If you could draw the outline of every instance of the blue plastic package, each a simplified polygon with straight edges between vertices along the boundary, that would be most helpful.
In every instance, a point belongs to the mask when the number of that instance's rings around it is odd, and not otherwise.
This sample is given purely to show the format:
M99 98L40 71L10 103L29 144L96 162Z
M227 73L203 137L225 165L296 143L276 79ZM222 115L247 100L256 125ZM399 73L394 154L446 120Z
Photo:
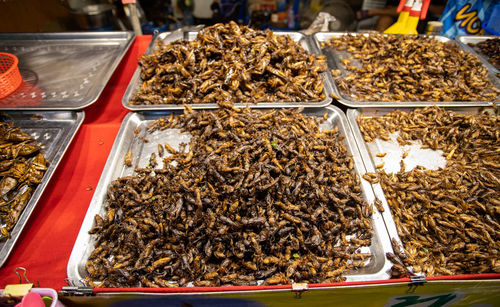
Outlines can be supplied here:
M449 0L441 17L440 20L443 24L443 28L440 34L448 37L453 38L457 35L483 35L485 32L482 26L483 22L488 21L492 13L494 6L500 3L500 0Z
M484 21L482 26L485 30L485 34L494 35L500 36L500 4L496 4L498 5L495 5L490 17L487 21Z

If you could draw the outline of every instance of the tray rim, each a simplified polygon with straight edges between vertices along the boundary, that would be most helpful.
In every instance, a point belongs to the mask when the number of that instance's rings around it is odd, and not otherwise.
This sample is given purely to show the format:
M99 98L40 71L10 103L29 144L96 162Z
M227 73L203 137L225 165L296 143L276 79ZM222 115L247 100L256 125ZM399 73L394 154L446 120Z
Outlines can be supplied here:
M140 117L150 114L159 114L166 116L172 113L177 114L181 113L180 110L155 110L157 111L134 112L129 112L123 120L115 140L88 208L74 244L67 266L67 274L69 283L75 286L85 286L83 279L79 272L79 265L82 258L82 254L86 251L81 246L89 242L92 236L88 232L94 223L94 218L104 206L104 201L109 184L112 180L113 172L119 164L124 162L116 158L125 141L124 137L135 119L140 120ZM353 278L352 282L357 282L363 280L388 280L390 277L389 270L392 265L385 256L385 253L392 252L392 247L390 243L390 238L384 223L382 215L374 205L371 223L380 242L380 247L384 254L383 257L384 261L382 267L378 272L370 274L361 274L357 276L373 275L378 277L371 279L359 279ZM352 131L345 114L340 108L330 105L321 109L333 111L338 118L339 127L341 125L345 135L344 144L350 148L355 168L357 169L356 174L364 174L366 171L356 143L352 135ZM360 176L360 183L365 199L368 203L372 203L376 198L369 183ZM318 111L322 108L307 108L303 110ZM192 287L178 287L179 289ZM266 108L254 108L263 110ZM209 112L216 110L204 110ZM351 277L357 275L348 275Z
M323 91L326 96L324 100L316 102L265 102L253 103L249 102L232 104L237 107L244 107L248 105L251 108L274 108L291 107L295 108L300 107L323 107L329 105L333 99L330 96L334 91L330 74L325 71L323 74ZM129 103L130 99L135 92L136 87L142 82L140 78L140 67L137 62L137 66L122 97L122 106L132 111L146 111L169 110L184 110L183 104L166 104L144 105L135 105ZM191 34L200 32L202 30L196 31L184 31L180 30L163 32L158 34L153 37L143 55L150 54L160 36L164 36L165 41L169 36L174 37L180 35L185 39ZM274 35L285 36L297 35L301 37L310 50L307 52L310 54L322 55L311 42L309 37L301 32L293 31L273 31ZM215 103L207 103L203 104L188 104L193 109L216 109L220 107Z
M335 100L344 105L351 108L363 108L376 107L391 108L398 107L402 108L411 107L422 107L435 105L442 107L474 107L489 106L492 101L451 101L447 102L437 101L414 101L398 102L376 101L356 101L347 99L343 97L335 82L335 80L331 74L331 69L328 67L328 73L331 78L331 85L333 89L333 93L336 97ZM318 40L318 36L329 36L329 38L336 36L337 37L347 35L362 35L367 36L371 34L368 32L317 32L312 35L312 41L316 48L320 50L320 54L325 55L322 50L320 43L324 41ZM418 36L437 38L447 42L451 42L455 44L460 48L461 48L457 41L442 35L431 35L419 34ZM488 76L493 85L500 89L500 82L491 71L488 70ZM480 58L482 64L483 62Z
M42 112L34 110L20 110L16 111L10 111L4 113L24 113L28 114L53 113L68 113L74 116L74 125L72 125L68 132L62 135L61 146L57 151L46 172L43 177L42 182L37 186L28 203L23 210L11 233L16 232L13 236L4 242L0 250L0 268L5 263L13 249L37 204L61 161L72 142L83 122L85 117L84 111L54 111Z
M98 31L94 32L60 32L38 33L0 33L0 40L29 40L34 41L47 39L52 40L65 40L76 39L80 40L87 39L94 39L101 40L114 39L127 40L121 48L118 56L114 57L108 70L103 73L103 76L98 84L96 82L94 93L82 102L71 106L59 106L51 104L45 104L33 106L21 106L17 107L3 106L0 99L0 111L15 111L19 110L36 111L48 111L52 110L69 111L76 111L81 110L91 105L97 101L117 68L125 55L136 38L136 34L131 31ZM57 102L63 102L66 100L62 99ZM57 37L62 36L62 38Z

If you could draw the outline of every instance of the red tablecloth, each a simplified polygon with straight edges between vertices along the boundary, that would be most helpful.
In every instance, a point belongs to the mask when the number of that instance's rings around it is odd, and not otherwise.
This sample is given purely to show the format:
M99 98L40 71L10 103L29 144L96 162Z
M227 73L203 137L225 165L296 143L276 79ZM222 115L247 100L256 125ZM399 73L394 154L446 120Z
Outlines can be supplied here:
M58 290L65 285L66 267L76 238L111 148L122 121L128 110L123 107L121 101L123 95L137 65L137 60L144 52L151 40L151 36L138 36L118 67L98 100L85 110L85 119L80 129L76 135L43 194L6 263L0 270L0 289L4 288L7 284L18 283L18 278L14 271L16 267L24 267L27 271L27 276L31 282L39 282L40 286Z

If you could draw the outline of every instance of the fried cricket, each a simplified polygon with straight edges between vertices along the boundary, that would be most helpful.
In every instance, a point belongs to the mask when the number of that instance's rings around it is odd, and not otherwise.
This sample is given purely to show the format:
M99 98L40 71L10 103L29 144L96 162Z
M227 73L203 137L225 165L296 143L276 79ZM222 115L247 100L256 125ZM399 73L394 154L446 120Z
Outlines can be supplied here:
M32 137L10 123L6 122L0 122L0 218L1 222L0 231L0 240L4 240L10 237L10 232L14 227L20 216L24 208L28 203L35 188L41 181L44 174L47 169L47 162L40 152L40 146L36 143Z

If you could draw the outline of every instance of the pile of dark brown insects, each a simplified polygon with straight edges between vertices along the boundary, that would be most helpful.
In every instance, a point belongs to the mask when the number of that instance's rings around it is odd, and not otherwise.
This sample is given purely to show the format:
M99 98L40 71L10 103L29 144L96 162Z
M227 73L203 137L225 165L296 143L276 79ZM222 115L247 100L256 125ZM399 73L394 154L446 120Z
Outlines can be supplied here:
M482 64L475 55L462 51L456 44L440 42L433 38L422 36L394 35L387 35L372 33L368 35L345 35L328 40L322 47L330 47L337 51L347 52L350 56L340 61L348 71L343 76L341 70L331 70L336 83L345 97L361 101L493 101L498 99L500 92L488 77L487 69Z
M409 112L395 111L380 117L358 117L358 123L366 142L371 142L376 138L388 138L390 133L399 132L398 142L403 145L420 139L425 147L443 151L447 161L446 167L438 170L428 170L422 167L417 167L410 171L404 171L404 159L401 163L401 170L395 174L388 174L381 170L363 176L374 184L380 182L395 221L398 233L404 246L404 253L395 245L395 255L389 255L395 265L392 272L395 276L407 274L405 266L412 266L415 273L422 272L430 276L500 272L500 202L499 198L500 184L500 116L487 114L462 114L435 107L427 107Z
M199 286L247 285L268 284L288 284L292 282L333 282L345 280L342 273L362 267L372 256L368 253L361 253L359 247L371 245L372 228L371 223L372 207L362 199L360 181L354 170L354 162L336 128L329 130L319 130L321 118L304 116L299 109L281 109L262 111L226 106L213 112L195 112L189 109L182 115L156 120L148 128L148 132L179 128L191 134L188 152L173 149L169 144L160 144L157 155L163 158L164 168L156 168L156 153L146 168L135 168L135 175L116 179L109 185L107 196L107 213L95 217L96 223L90 233L96 234L95 248L86 264L88 285L110 287L165 287L193 285ZM133 161L129 153L126 163Z
M490 63L494 65L497 69L500 69L500 38L496 38L492 39L488 39L484 41L480 42L476 44L469 44L469 47L470 46L480 53L486 56L486 57Z
M23 210L28 203L33 193L37 186L41 181L44 174L47 169L47 162L40 152L40 147L31 136L24 132L19 128L8 122L0 122L0 222L0 240L4 240L10 237L10 232L16 224Z
M215 103L219 101L242 102L312 102L325 100L322 74L326 69L325 57L307 53L301 45L288 36L278 36L269 31L259 31L231 22L227 24L219 24L203 29L193 41L179 40L166 45L160 41L152 54L143 56L139 63L143 82L138 92L134 94L130 102L135 105L166 104L188 104Z

